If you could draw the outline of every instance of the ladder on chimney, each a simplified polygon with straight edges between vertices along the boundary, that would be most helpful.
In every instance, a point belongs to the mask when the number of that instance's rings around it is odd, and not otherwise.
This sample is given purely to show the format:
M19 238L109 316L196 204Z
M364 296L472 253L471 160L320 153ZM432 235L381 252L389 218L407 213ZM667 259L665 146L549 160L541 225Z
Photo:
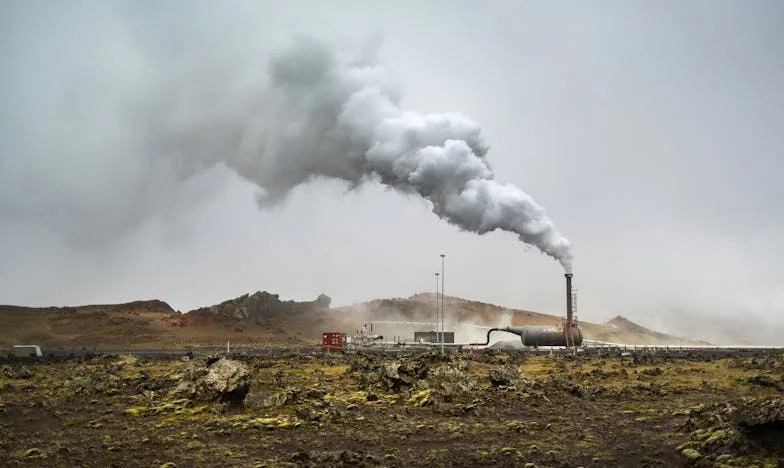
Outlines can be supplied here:
M577 306L577 290L576 288L572 290L572 300L573 322L576 327L577 319L577 315L578 311Z

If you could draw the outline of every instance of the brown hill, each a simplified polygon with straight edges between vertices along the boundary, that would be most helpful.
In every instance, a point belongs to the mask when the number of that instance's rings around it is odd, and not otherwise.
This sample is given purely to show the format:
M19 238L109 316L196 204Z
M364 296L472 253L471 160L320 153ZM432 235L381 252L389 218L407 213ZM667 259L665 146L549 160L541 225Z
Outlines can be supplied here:
M445 314L446 330L455 330L457 341L468 342L483 338L488 327L506 326L559 325L564 321L562 317L525 310L505 308L496 305L447 296L445 300ZM435 310L435 293L423 293L406 298L376 300L361 304L336 309L339 313L375 322L377 333L407 337L413 335L412 327L405 322L413 322L420 329L429 329L428 325L434 320ZM646 345L684 345L707 344L649 330L622 317L618 317L605 324L583 322L579 324L587 339L615 343ZM506 336L499 334L495 339L517 339L510 335Z
M618 343L617 339L622 339L621 343L634 344L659 344L682 345L709 345L710 343L703 341L695 341L677 337L663 333L650 330L635 323L622 316L616 316L599 329L591 329L592 338L599 341L605 341Z
M324 296L313 302L280 301L277 295L261 292L246 295L214 306L198 309L185 314L177 312L164 302L155 300L116 304L38 308L11 306L0 306L0 347L6 348L15 344L37 344L50 348L107 348L111 349L134 348L166 348L224 344L228 341L238 344L269 345L301 345L314 343L318 334L304 335L304 331L319 326L321 321L316 311L328 310L329 299ZM290 327L291 323L304 322L306 327Z
M342 331L352 334L366 324L372 322L377 333L396 338L411 339L414 331L432 329L431 323L434 319L435 297L432 293L418 294L408 298L382 299L346 307L330 308L330 298L322 294L314 301L301 302L280 300L278 295L265 292L257 292L181 314L160 300L138 301L124 304L36 308L0 305L0 348L18 344L38 344L46 347L75 348L168 348L231 343L261 346L299 346L317 344L323 331ZM563 321L560 317L524 310L505 308L495 305L448 296L445 301L447 329L456 331L457 342L476 341L484 336L487 328L499 326L556 325ZM588 339L618 343L641 344L692 344L696 343L649 330L621 317L617 317L606 324L580 323Z
M49 347L53 346L70 348L93 347L110 347L115 343L122 345L132 342L144 345L148 344L163 345L167 340L166 330L170 323L175 322L180 318L180 314L173 310L166 302L151 300L112 305L94 305L71 307L50 307L40 308L9 306L0 306L0 345L7 347L13 344L38 344Z

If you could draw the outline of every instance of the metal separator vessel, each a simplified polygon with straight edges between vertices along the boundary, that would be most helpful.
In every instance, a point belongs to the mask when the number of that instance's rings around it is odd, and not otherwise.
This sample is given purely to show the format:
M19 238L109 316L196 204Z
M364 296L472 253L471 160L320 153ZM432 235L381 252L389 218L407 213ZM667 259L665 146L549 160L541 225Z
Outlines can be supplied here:
M472 343L472 345L480 346L489 344L490 334L495 331L502 331L512 333L520 336L523 345L529 347L549 346L556 347L566 347L568 348L580 346L583 341L583 336L581 331L573 317L573 310L572 273L565 273L566 283L567 315L565 322L560 326L535 326L515 327L493 328L488 330L486 342L482 343Z

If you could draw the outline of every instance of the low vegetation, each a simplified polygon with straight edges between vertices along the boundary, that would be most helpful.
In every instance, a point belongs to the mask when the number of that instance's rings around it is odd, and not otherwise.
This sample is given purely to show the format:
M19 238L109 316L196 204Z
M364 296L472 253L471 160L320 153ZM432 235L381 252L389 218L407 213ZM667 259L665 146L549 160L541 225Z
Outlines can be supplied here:
M515 351L386 356L338 353L323 357L293 353L267 357L234 356L152 360L126 355L51 361L4 360L0 365L0 465L39 466L556 466L776 466L784 457L784 356L764 353L748 358L694 356L674 359L663 355L617 356L537 356Z

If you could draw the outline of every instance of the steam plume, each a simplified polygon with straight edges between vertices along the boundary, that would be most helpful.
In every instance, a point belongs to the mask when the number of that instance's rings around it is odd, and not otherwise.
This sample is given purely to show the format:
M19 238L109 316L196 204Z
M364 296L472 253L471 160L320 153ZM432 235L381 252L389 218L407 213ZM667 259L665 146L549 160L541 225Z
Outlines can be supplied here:
M271 59L268 88L239 121L232 117L205 125L187 127L187 134L168 140L176 145L166 151L189 154L200 153L205 158L226 163L240 174L260 187L259 204L280 203L293 188L317 177L342 179L354 187L374 178L401 192L418 194L431 202L436 215L461 229L481 234L499 229L517 234L522 242L532 245L560 262L567 271L571 268L572 256L568 240L561 236L543 209L526 193L512 185L498 183L485 157L488 151L479 126L467 117L452 113L421 115L401 110L399 93L390 84L384 71L369 54L362 54L359 58L343 55L322 42L300 37L289 49ZM176 147L177 142L188 142L188 148Z
M258 70L241 43L226 47L168 49L161 44L190 44L191 34L185 30L173 35L181 40L165 42L155 38L171 36L169 30L146 25L156 22L126 21L107 6L86 19L80 11L64 8L46 18L59 18L55 23L40 22L38 9L19 6L12 22L19 37L41 37L42 41L16 40L17 53L1 56L0 100L9 104L0 108L0 219L39 223L76 246L88 246L111 240L141 225L146 217L175 211L210 189L215 170L195 178L205 167L227 166L259 187L262 206L283 202L292 189L315 178L340 179L353 188L373 179L403 193L416 194L430 201L436 215L462 229L482 234L498 229L509 231L569 267L571 260L569 243L557 231L541 207L515 186L498 184L485 158L488 148L476 123L458 114L418 114L401 111L400 94L375 58L375 47L362 47L357 51L302 37ZM83 34L84 23L108 25ZM51 54L61 43L69 45L63 54Z

